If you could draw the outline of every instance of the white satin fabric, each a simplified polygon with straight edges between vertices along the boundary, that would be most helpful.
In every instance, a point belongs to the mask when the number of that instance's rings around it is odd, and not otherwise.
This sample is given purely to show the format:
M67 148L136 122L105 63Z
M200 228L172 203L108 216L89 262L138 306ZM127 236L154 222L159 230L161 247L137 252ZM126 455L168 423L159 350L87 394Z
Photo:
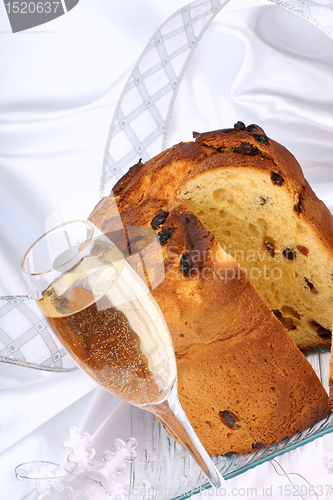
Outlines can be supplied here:
M68 14L38 28L15 34L11 33L3 4L0 5L0 191L0 239L0 295L28 294L20 272L20 261L26 249L56 217L57 211L76 205L82 217L87 217L98 198L102 163L108 131L117 101L133 66L150 37L168 16L188 2L182 1L155 2L147 0L120 2L113 0L82 1ZM202 39L187 69L176 100L168 144L191 139L192 130L203 131L232 126L237 121L260 124L268 135L286 146L299 160L311 185L333 211L333 40L308 21L268 1L230 1L216 18ZM82 372L51 374L15 366L0 364L0 500L21 500L32 488L30 483L15 479L14 468L21 463L42 460L61 462L66 454L61 446L68 428L74 425L93 435L92 445L99 454L110 448L115 438L130 438L129 408L99 388ZM319 488L319 496L325 498L333 478L325 466L323 456L333 450L333 433L277 459L287 472L297 472ZM278 476L269 462L228 481L233 495L238 498L277 496L288 498L290 484L287 478ZM64 498L47 491L42 499ZM309 489L303 488L304 498L310 498ZM295 484L302 485L307 483L294 477Z

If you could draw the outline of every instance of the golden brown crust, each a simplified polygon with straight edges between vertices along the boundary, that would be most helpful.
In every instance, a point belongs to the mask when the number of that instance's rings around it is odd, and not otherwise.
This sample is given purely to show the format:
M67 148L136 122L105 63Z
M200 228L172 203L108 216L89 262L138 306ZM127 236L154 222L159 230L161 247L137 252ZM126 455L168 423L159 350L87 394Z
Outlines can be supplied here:
M213 345L200 347L178 361L179 381L179 391L183 396L182 405L198 435L204 442L209 453L213 455L231 453L244 454L280 441L286 437L296 434L301 428L305 429L314 424L329 413L325 395L319 392L310 405L303 399L303 395L313 391L313 375L307 366L298 371L300 362L303 366L304 360L300 352L295 352L291 340L278 328L272 330L273 324L267 319L246 335L235 336L226 342L216 341ZM193 387L203 387L205 390L194 392Z
M121 209L131 206L136 206L141 202L148 198L172 200L175 199L175 193L179 185L179 181L185 177L198 163L209 156L214 154L214 150L195 142L189 142L187 143L181 143L163 152L152 159L145 163L139 163L130 169L128 173L114 186L113 191L114 195L120 200L122 197L123 201L120 205ZM153 193L151 190L153 185Z
M177 199L177 194L186 181L210 169L218 169L236 166L269 171L272 174L280 176L294 200L294 209L300 219L311 225L316 232L319 238L333 256L333 216L321 200L319 200L305 179L300 166L294 156L283 146L266 136L262 128L253 124L242 130L238 128L219 130L199 134L194 132L195 142L181 143L172 147L146 163L139 163L130 170L116 185L113 190L114 195L119 199L122 208L136 205L149 197L159 199Z
M267 446L306 428L329 413L327 395L309 364L290 339L286 331L260 298L235 260L221 250L214 237L190 211L178 202L147 199L139 205L121 211L118 217L115 205L108 212L105 201L98 204L91 217L92 222L101 228L125 254L133 266L151 283L150 276L157 278L158 287L152 286L152 292L162 311L170 330L176 354L179 382L179 398L208 453L215 455L230 453L248 453L262 446ZM129 232L132 227L139 227L141 232L131 239ZM144 272L141 267L143 254L146 265ZM125 227L123 231L119 230L119 219ZM112 217L105 219L107 212Z

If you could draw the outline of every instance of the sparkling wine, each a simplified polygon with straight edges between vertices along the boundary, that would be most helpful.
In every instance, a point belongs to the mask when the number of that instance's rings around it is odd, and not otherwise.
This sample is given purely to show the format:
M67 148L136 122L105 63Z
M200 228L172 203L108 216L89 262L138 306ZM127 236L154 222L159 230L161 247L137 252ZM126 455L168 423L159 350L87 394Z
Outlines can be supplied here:
M197 437L179 402L176 383L177 375L175 356L170 334L162 313L145 283L126 261L123 255L104 234L99 231L90 221L74 220L60 225L41 236L28 250L22 259L22 271L34 297L66 349L79 366L102 386L120 398L155 414L178 439L194 458L213 486L220 487L223 479Z
M112 393L134 405L141 406L156 404L165 400L176 378L176 366L173 348L168 330L158 307L145 284L125 261L117 248L106 248L103 252L83 258L79 264L63 273L42 293L42 299L38 302L44 314L52 325L67 350L69 350L79 366L83 367L97 382Z

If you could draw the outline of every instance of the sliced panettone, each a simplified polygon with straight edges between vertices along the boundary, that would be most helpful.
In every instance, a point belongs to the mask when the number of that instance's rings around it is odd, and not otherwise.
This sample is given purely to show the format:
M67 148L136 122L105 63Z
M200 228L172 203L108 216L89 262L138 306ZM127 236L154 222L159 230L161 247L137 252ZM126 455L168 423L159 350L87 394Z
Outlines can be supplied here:
M219 246L214 235L181 203L147 199L139 205L117 212L116 204L110 198L100 201L90 218L123 252L129 261L151 286L153 294L163 313L171 333L177 359L179 396L182 405L199 437L209 454L217 456L229 453L245 454L274 443L305 429L329 414L328 397L310 365L291 339L287 332L261 299L236 261Z
M113 191L120 208L135 206L150 198L180 200L195 214L214 235L223 249L235 258L247 275L261 297L284 325L299 348L303 350L330 347L333 312L333 217L323 202L318 199L305 179L298 163L292 154L282 146L266 136L263 130L257 125L247 126L239 121L234 128L194 135L195 142L181 143L163 152L144 164L140 162L129 171L116 185Z

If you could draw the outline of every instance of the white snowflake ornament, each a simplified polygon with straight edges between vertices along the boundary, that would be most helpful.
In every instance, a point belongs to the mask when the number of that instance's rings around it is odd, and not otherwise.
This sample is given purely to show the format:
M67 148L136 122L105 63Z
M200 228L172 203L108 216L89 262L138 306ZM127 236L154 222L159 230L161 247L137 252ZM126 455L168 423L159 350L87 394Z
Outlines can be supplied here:
M134 461L137 455L134 449L138 443L132 437L126 442L118 439L114 442L112 451L105 451L102 456L102 460L93 460L96 451L89 447L91 438L88 433L80 433L76 427L71 427L68 431L68 437L63 443L63 448L69 452L67 458L69 468L64 468L50 462L38 462L41 464L38 470L33 469L29 471L22 468L28 464L22 464L16 468L16 477L34 482L34 487L38 493L44 493L48 488L55 495L65 491L69 500L121 500L126 496L125 492L128 464Z
M333 453L329 452L324 455L324 460L325 464L329 471L329 472L333 472Z

